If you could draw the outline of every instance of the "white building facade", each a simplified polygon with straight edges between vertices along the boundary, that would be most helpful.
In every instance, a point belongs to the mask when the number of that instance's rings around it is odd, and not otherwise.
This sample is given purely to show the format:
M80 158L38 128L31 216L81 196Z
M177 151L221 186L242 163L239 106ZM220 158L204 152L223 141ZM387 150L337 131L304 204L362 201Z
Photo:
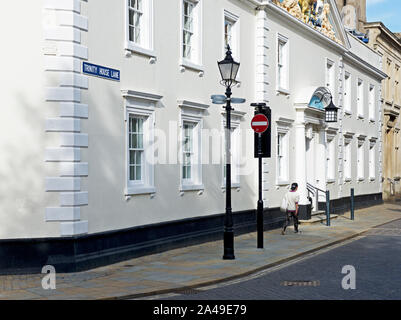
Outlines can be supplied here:
M3 79L3 114L1 118L0 157L1 194L0 209L1 273L13 273L15 269L37 271L45 264L54 264L59 271L77 271L140 255L221 237L225 204L224 138L225 114L222 106L211 104L210 95L223 93L216 61L224 58L226 44L230 44L234 59L240 62L239 83L233 90L233 96L247 99L247 104L234 106L232 117L232 202L236 234L254 230L257 196L257 161L253 157L253 134L249 124L254 112L250 102L265 102L272 110L272 157L263 161L263 193L266 209L266 229L279 226L284 218L278 209L282 197L292 182L299 182L302 207L309 205L308 190L329 190L335 212L347 210L350 188L355 188L357 206L381 202L381 80L386 76L381 70L380 56L344 31L334 1L325 1L330 9L329 18L335 32L334 38L294 17L291 13L271 1L151 0L42 0L40 4L28 2L20 22L10 13L1 24L14 32L6 34L3 40L8 49L2 53L7 79ZM332 124L325 123L323 110L309 105L313 94L318 87L328 87L339 110L339 122ZM18 12L16 4L9 4L11 12ZM324 198L314 198L315 208Z

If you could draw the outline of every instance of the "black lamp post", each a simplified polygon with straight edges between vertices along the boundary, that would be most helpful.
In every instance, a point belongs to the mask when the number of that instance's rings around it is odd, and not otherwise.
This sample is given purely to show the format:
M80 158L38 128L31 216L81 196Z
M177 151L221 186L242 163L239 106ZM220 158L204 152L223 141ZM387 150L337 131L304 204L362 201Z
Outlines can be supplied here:
M235 259L234 250L234 233L231 203L231 109L231 96L232 94L231 87L236 84L236 77L239 69L240 63L235 62L231 55L232 53L228 45L225 59L217 63L222 79L221 84L227 88L225 93L226 97L226 128L225 132L226 140L226 209L224 223L224 251L223 260L231 260Z

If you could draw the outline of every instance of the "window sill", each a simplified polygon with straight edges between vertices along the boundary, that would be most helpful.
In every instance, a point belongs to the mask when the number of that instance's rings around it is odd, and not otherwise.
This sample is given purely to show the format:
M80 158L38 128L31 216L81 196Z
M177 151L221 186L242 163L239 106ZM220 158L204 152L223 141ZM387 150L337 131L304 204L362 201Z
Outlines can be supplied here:
M200 65L192 62L186 59L182 58L181 57L179 64L180 68L181 66L181 71L184 72L186 68L187 69L190 69L198 72L203 75L205 69L203 65Z
M198 185L192 184L183 184L185 185L180 185L179 191L181 192L188 191L199 191L204 190L204 185L202 184Z
M286 186L290 185L290 182L288 181L280 181L276 182L276 185L279 186Z
M376 178L374 177L370 177L369 181L370 180L372 182L376 180Z
M241 188L240 187L240 183L231 183L231 189ZM225 184L221 186L221 189L224 190L226 189L226 185Z
M351 110L346 110L345 108L344 113L347 115L352 115L353 114Z
M345 178L344 181L347 182L351 182L352 180L352 178Z
M139 54L152 58L156 59L156 56L155 51L136 45L130 42L126 42L125 46L125 50L129 51L131 53L135 53Z
M327 179L326 183L328 184L332 184L335 183L335 179Z
M156 192L156 191L155 187L137 186L139 187L127 187L125 191L125 194L126 196L144 194L152 194Z
M364 120L366 118L362 115L358 114L358 119L360 119Z
M374 119L370 118L369 121L370 123L374 123L377 121Z
M280 87L276 89L276 94L278 95L283 94L281 95L286 95L286 96L290 95L290 91L287 89L285 89Z
M359 177L358 180L358 182L362 182L365 181L365 178Z

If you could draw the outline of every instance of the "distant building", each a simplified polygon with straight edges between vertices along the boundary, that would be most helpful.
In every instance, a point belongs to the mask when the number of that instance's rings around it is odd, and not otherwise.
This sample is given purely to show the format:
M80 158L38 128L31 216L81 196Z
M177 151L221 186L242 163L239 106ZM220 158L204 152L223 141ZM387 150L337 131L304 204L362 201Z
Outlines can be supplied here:
M401 49L400 34L393 34L382 22L371 22L363 24L369 35L369 46L381 55L382 63L382 69L389 76L383 82L383 141L383 196L385 200L393 200L401 198L401 134L400 132L401 124Z
M336 0L337 6L341 14L344 26L350 29L355 29L361 32L364 32L364 24L367 20L366 13L366 0Z

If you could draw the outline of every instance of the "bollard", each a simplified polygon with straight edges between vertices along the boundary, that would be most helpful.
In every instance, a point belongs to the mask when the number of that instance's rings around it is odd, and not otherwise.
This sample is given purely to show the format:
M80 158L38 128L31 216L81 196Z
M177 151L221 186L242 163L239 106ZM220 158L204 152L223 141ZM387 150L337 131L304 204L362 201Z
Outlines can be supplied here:
M351 220L354 220L354 188L351 188L351 200L350 198L351 204L350 210L351 212Z
M330 192L328 191L326 191L326 225L329 226L330 226Z

